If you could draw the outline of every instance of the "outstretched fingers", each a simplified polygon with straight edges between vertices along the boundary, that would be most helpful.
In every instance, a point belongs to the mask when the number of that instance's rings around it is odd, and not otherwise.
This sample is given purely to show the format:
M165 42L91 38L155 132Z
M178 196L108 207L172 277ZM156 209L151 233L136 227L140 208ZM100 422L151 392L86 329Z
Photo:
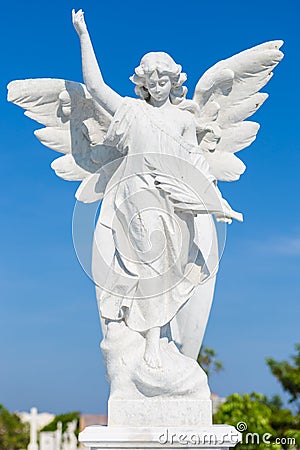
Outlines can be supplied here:
M74 27L79 35L80 35L86 31L86 26L84 18L84 11L81 9L76 12L75 9L72 9L72 20Z

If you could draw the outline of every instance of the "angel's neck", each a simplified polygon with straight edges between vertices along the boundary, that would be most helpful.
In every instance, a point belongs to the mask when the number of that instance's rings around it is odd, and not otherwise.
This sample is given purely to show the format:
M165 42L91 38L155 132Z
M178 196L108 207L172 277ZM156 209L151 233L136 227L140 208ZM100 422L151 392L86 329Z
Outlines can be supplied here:
M158 108L167 108L172 105L171 104L170 99L168 98L162 101L157 100L152 97L151 96L148 102L151 106Z

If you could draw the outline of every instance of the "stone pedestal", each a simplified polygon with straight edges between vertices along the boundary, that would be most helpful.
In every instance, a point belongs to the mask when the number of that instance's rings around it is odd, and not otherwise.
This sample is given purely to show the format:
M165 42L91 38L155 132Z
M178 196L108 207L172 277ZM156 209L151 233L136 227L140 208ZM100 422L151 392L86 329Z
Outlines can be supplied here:
M183 448L194 448L198 450L205 449L224 450L235 447L241 439L241 435L233 426L225 425L215 425L204 427L115 427L112 426L108 427L98 426L90 426L80 433L78 440L90 450L104 450L108 449L119 450L132 449L130 450L143 449L148 449L171 450Z
M195 428L204 427L208 427L212 425L212 404L211 400L170 399L148 398L144 400L119 400L109 399L108 404L108 427L143 427L147 424L147 427L190 427Z

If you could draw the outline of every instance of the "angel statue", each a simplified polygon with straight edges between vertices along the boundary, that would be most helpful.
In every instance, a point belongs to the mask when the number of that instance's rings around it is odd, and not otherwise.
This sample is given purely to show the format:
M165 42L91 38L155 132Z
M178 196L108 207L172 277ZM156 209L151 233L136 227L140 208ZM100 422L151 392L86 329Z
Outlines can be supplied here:
M260 124L245 120L257 111L268 95L259 91L271 79L272 71L282 58L281 41L267 42L219 62L205 72L198 82L192 100L186 99L185 74L169 55L163 52L152 52L145 55L131 78L137 98L122 97L105 83L97 62L82 10L72 11L73 24L80 40L84 84L58 79L35 79L12 81L8 87L8 100L24 108L26 115L46 126L34 132L41 143L65 155L53 161L52 167L58 176L64 179L81 181L76 193L78 201L86 203L101 202L101 209L94 228L92 268L103 333L102 350L111 387L109 403L109 425L144 426L145 420L149 426L211 424L210 394L205 374L196 361L210 311L219 259L219 251L216 228L218 222L242 221L242 215L231 208L218 189L217 182L238 180L246 165L234 154L251 144L255 140Z

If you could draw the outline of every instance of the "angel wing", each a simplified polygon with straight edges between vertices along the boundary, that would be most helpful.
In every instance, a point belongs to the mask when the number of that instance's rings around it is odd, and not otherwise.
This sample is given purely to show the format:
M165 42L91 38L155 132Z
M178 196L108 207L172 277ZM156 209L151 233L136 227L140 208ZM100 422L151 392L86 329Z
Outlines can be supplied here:
M218 181L233 181L238 179L245 170L245 164L234 154L248 146L255 140L259 127L258 123L245 120L256 112L267 98L268 94L258 92L268 83L273 75L272 71L283 58L283 53L279 50L284 41L272 41L257 46L219 62L205 72L196 85L193 99L199 105L199 112L197 117L198 129L198 143L210 167L210 171ZM210 271L215 268L211 276L202 284L197 287L193 296L171 322L172 333L181 351L186 355L196 359L202 344L214 294L215 278L219 260L216 231L209 224L210 216L198 215L195 219L195 228L199 231L197 239L206 238L205 242L200 243L205 258Z
M111 116L94 101L83 84L59 79L30 79L13 81L8 86L8 100L25 109L25 115L46 126L33 132L42 144L64 155L54 160L51 165L52 168L58 176L66 180L82 181L76 193L76 199L87 203L96 201L102 198L107 182L118 164L118 160L122 155L113 147L103 145L103 140L111 121ZM92 183L94 187L93 191L84 189L91 177L95 177L100 168L105 168L97 178L97 182Z
M283 53L279 50L284 41L277 40L261 44L219 62L205 72L196 85L193 99L200 107L197 119L198 125L198 139L199 145L209 164L211 173L220 181L232 181L237 180L246 168L243 162L234 154L248 146L255 140L260 124L245 120L256 112L267 98L268 94L259 92L268 82L273 75L272 71L283 58Z
M146 163L150 170L155 180L155 184L158 189L164 191L173 204L175 210L188 211L192 211L196 214L214 214L217 220L225 221L235 219L239 221L243 221L243 217L241 213L233 210L228 203L222 196L220 192L213 182L213 178L207 171L207 164L205 160L201 162L200 158L203 155L199 155L198 163L194 165L190 164L183 158L178 157L174 158L170 155L147 154Z

